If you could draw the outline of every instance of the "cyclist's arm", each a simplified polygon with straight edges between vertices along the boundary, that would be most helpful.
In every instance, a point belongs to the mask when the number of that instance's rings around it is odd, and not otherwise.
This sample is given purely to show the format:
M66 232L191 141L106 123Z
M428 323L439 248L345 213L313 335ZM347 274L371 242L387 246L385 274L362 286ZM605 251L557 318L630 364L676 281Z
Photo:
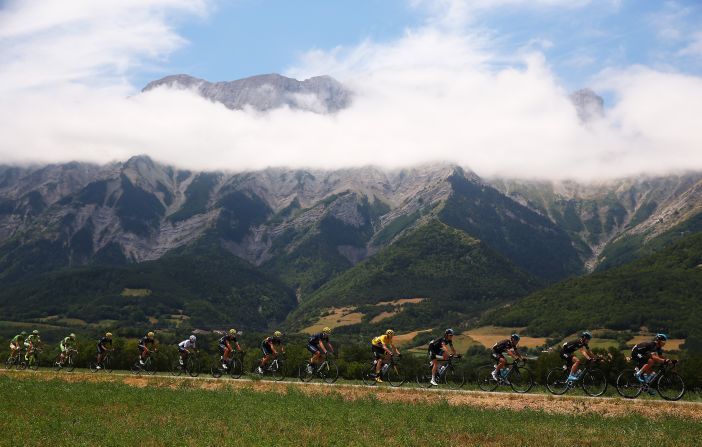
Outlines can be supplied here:
M324 345L323 341L320 339L318 343L319 348L321 349L324 354L328 353L327 352L327 350L325 346Z
M393 344L390 345L399 356L400 354L400 352L398 348Z
M592 360L595 356L594 355L588 348L584 347L583 346L580 350L581 354L588 360Z
M661 355L663 354L659 354L655 352L653 354L652 352L651 358L656 362L665 362L666 360L666 358Z
M236 344L237 351L241 352L242 350L239 343L237 341Z
M332 352L333 354L334 350L333 345L332 346L331 342L329 342L327 343L328 347L328 350Z

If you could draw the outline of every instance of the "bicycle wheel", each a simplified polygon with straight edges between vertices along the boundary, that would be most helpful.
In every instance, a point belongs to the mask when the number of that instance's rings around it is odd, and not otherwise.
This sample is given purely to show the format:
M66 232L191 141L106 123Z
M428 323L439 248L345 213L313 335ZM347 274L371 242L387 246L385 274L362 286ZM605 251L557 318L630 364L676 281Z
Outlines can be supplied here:
M76 363L76 354L75 352L71 352L68 357L65 368L68 372L72 372L75 370L76 366L75 361Z
M275 368L270 371L272 377L274 381L282 381L284 378L283 364L279 362L278 363Z
M663 399L671 401L676 401L682 398L685 392L685 385L683 380L680 375L673 371L668 371L661 375L657 381L657 388L659 393Z
M386 374L386 379L390 386L395 387L399 387L403 385L406 380L404 374L402 373L397 365L392 365L388 370Z
M325 383L331 384L337 381L339 372L338 367L334 362L324 361L320 367L317 372Z
M196 377L199 376L200 372L200 364L199 360L190 358L188 358L187 365L187 370L188 374L192 377Z
M424 388L428 388L432 386L430 382L432 378L431 367L424 367L421 371L416 377L416 381L419 387Z
M494 391L498 386L498 382L492 377L492 373L494 369L492 366L484 366L479 369L477 373L477 381L479 388L483 391Z
M244 372L243 368L243 363L237 359L233 359L230 366L230 375L233 379L237 379L241 378Z
M138 360L133 364L132 364L130 369L131 373L135 375L139 375L141 373L142 369L142 368L139 364L139 360Z
M632 399L637 397L641 394L642 390L641 384L638 380L635 374L635 370L626 370L619 374L617 379L616 386L618 393L623 397Z
M364 370L362 373L362 379L363 383L367 386L375 386L377 383L375 379L375 365L373 365L368 369Z
M176 376L181 376L183 373L183 367L177 359L173 364L173 365L171 369L171 375Z
M215 361L210 371L213 378L219 378L223 375L223 371L219 362Z
M106 357L104 361L103 362L103 368L107 373L111 373L113 372L113 368L112 364L111 357Z
M157 372L156 371L155 365L150 356L145 363L143 370L149 375L153 375Z
M590 396L595 397L601 396L606 392L608 384L605 374L600 369L593 369L585 371L581 381L581 386L584 392Z
M97 373L95 372L99 371L97 368L98 365L94 362L90 362L89 367L89 368L92 373Z
M10 369L15 365L14 358L10 356L5 362L5 368L9 370Z
M447 386L451 389L460 389L465 383L465 377L463 373L454 367L450 367L445 371L443 379Z
M298 378L303 382L309 382L313 380L315 375L314 372L311 372L309 367L308 369L309 363L305 362L298 367Z
M569 375L569 371L562 367L557 367L549 370L547 375L546 386L549 391L550 392L555 395L561 395L567 392L570 387L567 382L567 379Z
M54 360L53 365L53 369L57 372L61 371L62 367L61 362L60 364L60 359L61 357L59 353Z
M521 393L527 393L533 387L534 383L531 371L525 368L521 368L514 366L508 376L509 383L514 392Z

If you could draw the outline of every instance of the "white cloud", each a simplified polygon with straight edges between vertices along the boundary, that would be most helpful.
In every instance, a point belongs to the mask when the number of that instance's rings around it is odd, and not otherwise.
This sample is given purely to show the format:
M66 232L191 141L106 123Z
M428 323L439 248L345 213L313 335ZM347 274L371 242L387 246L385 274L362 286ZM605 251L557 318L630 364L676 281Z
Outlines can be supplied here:
M353 106L330 117L282 108L265 114L248 111L234 111L202 99L190 91L159 89L126 98L135 90L121 79L130 67L163 57L183 42L173 30L167 15L176 12L203 13L207 4L190 10L190 2L171 0L144 7L140 1L117 7L120 26L130 30L130 38L109 37L92 23L101 20L116 26L103 11L57 20L47 16L28 24L16 17L24 11L20 6L0 16L0 23L13 25L0 43L3 56L10 50L7 39L21 39L27 54L24 66L0 62L0 84L4 90L0 111L0 159L7 162L88 160L101 163L144 152L161 161L196 169L253 169L275 166L331 168L372 164L393 167L437 161L453 161L485 175L562 178L614 177L642 172L659 173L674 169L702 169L702 138L694 119L702 115L702 79L638 67L602 73L597 88L611 90L618 99L605 119L585 126L580 123L565 91L538 50L505 57L495 52L486 36L428 24L386 44L367 40L354 47L309 51L289 73L299 77L332 73L355 90ZM74 50L55 46L54 40L76 44ZM41 59L56 51L56 57L42 64ZM84 23L81 27L63 26L69 23ZM23 70L46 69L40 76L33 71ZM49 29L55 39L44 38Z
M697 32L692 35L690 41L687 46L680 51L678 55L685 56L692 56L702 58L702 32Z

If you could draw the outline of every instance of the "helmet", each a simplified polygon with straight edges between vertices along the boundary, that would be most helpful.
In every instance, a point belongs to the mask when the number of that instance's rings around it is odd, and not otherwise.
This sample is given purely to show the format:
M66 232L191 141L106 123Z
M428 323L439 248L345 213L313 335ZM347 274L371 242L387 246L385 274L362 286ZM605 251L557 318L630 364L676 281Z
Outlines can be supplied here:
M453 329L449 328L445 330L445 335L454 335L454 333Z
M588 338L586 339L591 340L593 336L592 335L589 331L586 331L581 334L582 339L583 338Z
M107 332L105 335L105 337L109 338L112 337L112 333L111 332Z
M668 337L666 334L660 333L656 335L654 340L657 341L668 341Z
M26 331L22 331L20 335L22 336L26 336L27 334L27 332Z
M74 339L76 338L76 335L73 333L72 332L69 336L69 338Z
M196 341L196 337L195 335L191 335L190 337L189 335L189 341L193 343L197 342Z
M326 334L330 334L331 332L331 328L327 327L324 327L322 330L322 332Z
M35 329L36 330L33 330L32 334L35 335L39 335L39 331Z
M519 341L521 337L518 334L514 333L511 335L511 339L513 339L517 341Z
M155 335L153 331L149 331L147 334L148 337L154 337L154 335Z
M393 336L394 335L394 331L391 329L387 329L389 330L386 330L385 334L389 336Z
M237 331L234 329L230 329L228 333L229 333L230 336L233 336L237 334Z
M273 335L276 337L281 337L282 335L283 334L279 331L275 331Z

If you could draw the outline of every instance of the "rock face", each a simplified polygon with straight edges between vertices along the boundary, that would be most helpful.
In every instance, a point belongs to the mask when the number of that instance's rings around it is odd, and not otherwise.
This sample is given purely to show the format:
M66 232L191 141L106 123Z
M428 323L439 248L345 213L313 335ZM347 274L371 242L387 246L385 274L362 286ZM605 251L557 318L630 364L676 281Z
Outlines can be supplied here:
M593 91L590 89L586 88L575 91L569 96L576 109L579 118L584 122L589 122L600 118L604 116L604 100Z
M146 92L164 86L172 88L193 89L206 99L224 104L227 108L240 110L249 107L259 111L266 111L287 106L291 108L324 114L336 112L349 106L351 99L351 92L330 76L320 76L300 81L277 74L258 75L234 81L213 83L183 74L164 77L148 84L141 92Z

